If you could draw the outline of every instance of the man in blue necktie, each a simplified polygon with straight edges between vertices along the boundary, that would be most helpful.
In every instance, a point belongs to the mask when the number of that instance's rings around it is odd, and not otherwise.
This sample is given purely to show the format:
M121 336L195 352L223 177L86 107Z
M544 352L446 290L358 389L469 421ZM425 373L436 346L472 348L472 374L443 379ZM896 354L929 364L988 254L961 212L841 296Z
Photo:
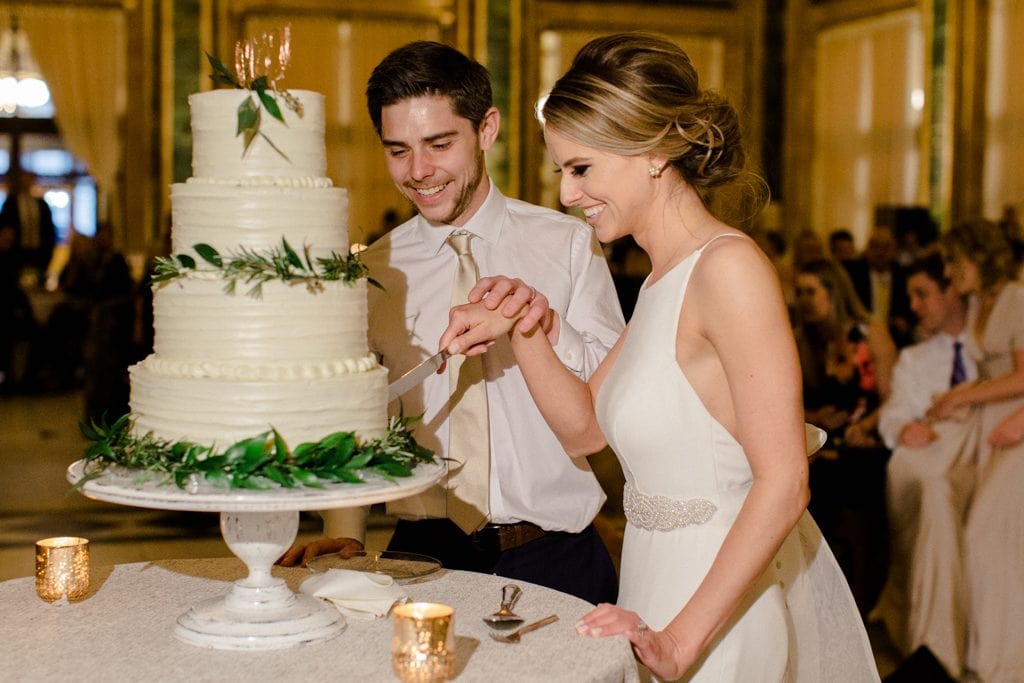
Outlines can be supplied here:
M942 680L942 668L951 681L961 673L966 639L966 606L963 601L960 541L964 513L973 485L973 465L961 457L962 446L954 436L943 439L945 423L929 421L925 416L934 396L977 376L976 366L967 351L966 302L945 277L943 259L935 252L911 264L907 282L911 305L925 339L902 350L894 370L891 396L881 409L878 431L893 452L887 467L887 500L892 552L888 581L871 617L883 621L894 644L908 658L900 670L901 680ZM929 667L938 678L922 678Z

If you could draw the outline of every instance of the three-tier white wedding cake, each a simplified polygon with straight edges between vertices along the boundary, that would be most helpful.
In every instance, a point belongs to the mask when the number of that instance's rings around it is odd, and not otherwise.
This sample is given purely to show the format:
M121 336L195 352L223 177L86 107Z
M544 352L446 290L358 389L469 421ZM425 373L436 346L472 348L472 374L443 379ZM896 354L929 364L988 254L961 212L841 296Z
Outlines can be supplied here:
M319 440L336 431L351 431L364 440L381 436L386 430L386 371L367 350L367 278L295 280L269 278L258 286L259 295L251 294L252 281L238 275L232 293L224 270L196 255L195 245L209 245L225 262L230 254L258 256L281 250L285 241L304 262L348 254L347 193L326 177L323 95L297 89L289 94L299 102L301 114L282 106L283 123L264 113L249 147L237 133L240 106L248 97L260 103L252 91L236 89L195 94L190 97L193 137L193 177L172 187L172 252L193 255L196 266L176 277L154 285L154 353L131 368L131 410L136 435L152 432L158 438L224 447L275 428L290 445Z

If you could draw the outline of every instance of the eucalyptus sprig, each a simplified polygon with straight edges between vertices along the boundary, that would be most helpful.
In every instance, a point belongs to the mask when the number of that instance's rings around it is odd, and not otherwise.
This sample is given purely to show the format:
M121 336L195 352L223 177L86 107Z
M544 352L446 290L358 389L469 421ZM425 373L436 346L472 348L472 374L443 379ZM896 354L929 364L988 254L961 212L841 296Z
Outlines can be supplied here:
M192 246L199 257L218 271L226 281L225 292L234 293L239 282L252 286L246 294L257 299L262 296L262 287L265 282L276 280L293 283L303 283L312 291L323 291L323 281L339 280L349 284L365 277L370 285L381 287L377 281L368 277L368 269L355 251L342 256L333 251L329 257L312 257L309 246L304 245L301 257L283 237L280 245L262 253L244 246L224 257L213 247L204 243L198 243ZM195 258L187 254L177 254L157 259L151 280L156 283L169 281L182 277L197 269Z
M266 75L259 76L243 84L235 74L222 62L213 55L205 53L213 71L210 76L214 83L226 85L239 89L248 89L255 92L258 102L250 95L238 106L236 136L243 135L243 157L248 151L257 134L261 137L286 160L290 161L285 153L276 146L260 129L262 113L261 106L274 118L287 126L276 97L280 94L286 105L301 118L304 112L300 101L295 97L286 91L278 91L271 83Z
M294 488L301 486L320 488L329 483L364 483L363 473L373 472L389 480L411 476L417 463L436 463L434 453L415 442L409 426L420 418L392 417L384 437L361 442L352 432L335 432L314 443L304 443L291 450L276 429L239 441L222 450L185 441L173 442L154 436L151 432L141 436L133 434L130 414L126 414L110 425L94 421L79 424L83 434L92 442L85 454L85 476L75 484L75 489L98 477L111 467L118 467L137 472L140 480L155 476L162 477L161 485L172 483L183 490L200 478L216 488L264 490L277 487Z

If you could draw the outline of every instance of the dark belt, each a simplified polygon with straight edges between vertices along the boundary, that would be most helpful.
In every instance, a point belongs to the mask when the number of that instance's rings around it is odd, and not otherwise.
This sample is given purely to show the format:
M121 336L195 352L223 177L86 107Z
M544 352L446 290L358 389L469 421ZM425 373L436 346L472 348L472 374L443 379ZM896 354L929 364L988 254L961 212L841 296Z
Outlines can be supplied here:
M539 538L546 534L545 530L534 524L527 522L521 522L512 524L488 524L469 536L479 551L504 552L523 545Z

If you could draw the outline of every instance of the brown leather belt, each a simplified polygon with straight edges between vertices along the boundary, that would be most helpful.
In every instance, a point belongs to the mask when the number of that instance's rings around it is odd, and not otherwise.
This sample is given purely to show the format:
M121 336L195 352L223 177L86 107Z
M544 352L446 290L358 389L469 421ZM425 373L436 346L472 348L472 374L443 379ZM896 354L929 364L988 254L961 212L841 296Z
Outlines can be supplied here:
M488 524L470 535L473 542L479 550L502 552L524 545L545 535L546 531L534 524L527 522L520 522L512 524Z

